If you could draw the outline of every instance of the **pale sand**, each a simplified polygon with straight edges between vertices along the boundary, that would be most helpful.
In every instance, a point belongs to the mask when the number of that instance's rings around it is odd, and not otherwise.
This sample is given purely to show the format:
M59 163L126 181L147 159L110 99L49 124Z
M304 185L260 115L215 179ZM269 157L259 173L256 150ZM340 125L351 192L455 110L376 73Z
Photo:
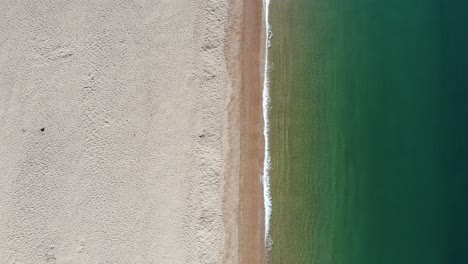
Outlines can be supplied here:
M230 126L225 121L226 94L230 91L224 56L228 6L227 0L111 0L47 1L3 0L0 6L0 263L218 263L222 261L224 241L223 210L223 170L224 156L229 157L223 132ZM234 158L234 165L239 163L239 158Z

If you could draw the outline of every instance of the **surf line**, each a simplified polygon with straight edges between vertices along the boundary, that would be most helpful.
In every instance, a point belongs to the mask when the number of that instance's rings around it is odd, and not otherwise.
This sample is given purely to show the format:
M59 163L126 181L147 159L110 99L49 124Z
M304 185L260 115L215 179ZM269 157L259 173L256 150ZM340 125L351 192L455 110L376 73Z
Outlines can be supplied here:
M269 70L268 51L271 45L271 38L272 36L271 27L269 23L269 12L270 0L263 0L265 35L264 67L263 85L262 98L262 105L264 125L263 133L264 137L264 155L263 174L261 178L263 186L265 221L265 245L268 252L271 248L272 242L270 238L270 225L272 210L272 202L270 186L270 172L271 162L269 146L269 118L268 120L270 103L269 90L269 83L268 74Z

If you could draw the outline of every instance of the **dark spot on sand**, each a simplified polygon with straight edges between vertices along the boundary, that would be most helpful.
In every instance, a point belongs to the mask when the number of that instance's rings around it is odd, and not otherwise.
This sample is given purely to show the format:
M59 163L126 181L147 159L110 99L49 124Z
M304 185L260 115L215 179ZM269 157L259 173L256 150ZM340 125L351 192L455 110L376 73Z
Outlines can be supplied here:
M45 128L41 128L40 131L43 132L45 131Z

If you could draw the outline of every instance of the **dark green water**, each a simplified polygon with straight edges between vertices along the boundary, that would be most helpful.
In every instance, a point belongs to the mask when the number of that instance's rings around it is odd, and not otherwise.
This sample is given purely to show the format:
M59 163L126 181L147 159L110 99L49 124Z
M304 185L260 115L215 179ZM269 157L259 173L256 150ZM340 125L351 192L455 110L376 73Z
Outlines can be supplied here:
M390 264L420 263L461 264L468 262L468 0L394 0L390 1L358 0L272 0L270 12L273 37L270 51L271 73L270 143L272 163L271 175L273 206L271 233L273 247L270 256L271 263Z

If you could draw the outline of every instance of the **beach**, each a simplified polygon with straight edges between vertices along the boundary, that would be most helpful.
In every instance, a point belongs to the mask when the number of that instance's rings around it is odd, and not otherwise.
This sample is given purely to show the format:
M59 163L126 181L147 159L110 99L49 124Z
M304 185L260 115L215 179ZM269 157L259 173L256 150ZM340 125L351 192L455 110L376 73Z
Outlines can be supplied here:
M5 1L0 4L0 182L0 263L264 263L264 221L262 185L260 179L263 169L262 72L263 44L262 1L200 1L177 0L169 1Z

